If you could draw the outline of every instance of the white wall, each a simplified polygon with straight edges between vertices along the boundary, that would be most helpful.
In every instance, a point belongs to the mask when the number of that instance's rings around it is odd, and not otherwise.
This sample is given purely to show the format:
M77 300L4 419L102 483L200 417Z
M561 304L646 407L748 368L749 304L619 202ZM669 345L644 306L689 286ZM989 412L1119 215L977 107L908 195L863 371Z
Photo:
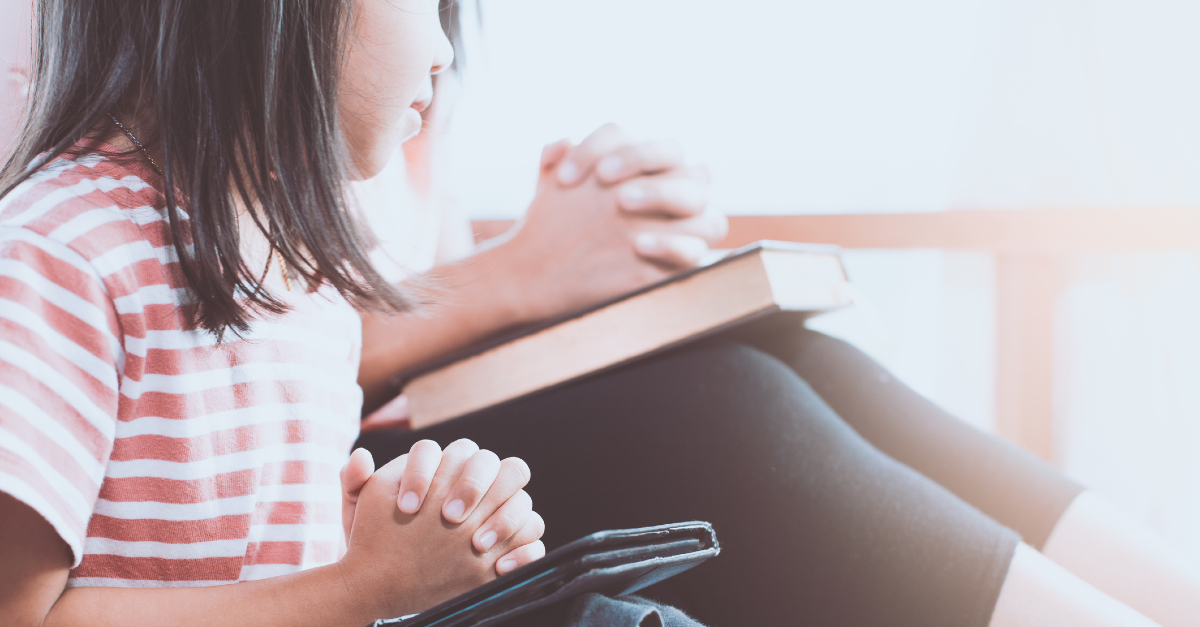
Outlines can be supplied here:
M483 29L471 50L464 95L452 134L458 154L457 178L464 205L475 215L511 215L519 212L531 193L530 177L540 145L566 135L578 139L604 121L617 121L639 134L676 136L716 174L713 202L728 213L765 213L936 210L951 207L1200 205L1200 179L1189 175L1200 163L1200 40L1192 32L1200 19L1200 3L1183 0L885 0L715 2L711 0L611 0L602 3L561 0L482 0Z
M0 0L0 14L3 18L0 22L0 154L14 136L18 115L24 99L25 68L28 62L28 51L30 40L30 18L32 2L28 0Z
M1136 516L1159 529L1200 560L1200 325L1200 255L1189 252L1132 254L1079 260L1074 273L1076 280L1061 303L1057 327L1060 382L1056 390L1060 454L1068 470L1111 496Z

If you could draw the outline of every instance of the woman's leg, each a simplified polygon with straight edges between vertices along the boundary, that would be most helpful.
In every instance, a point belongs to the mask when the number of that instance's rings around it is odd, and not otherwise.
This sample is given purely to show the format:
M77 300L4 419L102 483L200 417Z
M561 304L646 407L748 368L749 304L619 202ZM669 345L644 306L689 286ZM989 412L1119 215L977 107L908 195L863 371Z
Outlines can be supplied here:
M1184 558L1155 534L1123 515L1093 492L1087 491L1080 495L1064 513L1042 550L1046 556L1106 593L1120 600L1166 627L1194 625L1200 622L1200 567Z
M722 555L650 592L689 611L710 625L880 624L977 626L987 625L1017 543L1017 536L922 475L882 454L849 428L789 367L758 350L735 344L712 344L674 352L412 434L372 432L361 439L380 463L405 451L418 436L444 442L467 436L500 454L523 456L535 472L530 492L547 523L546 543L550 548L593 531L703 518L714 523L723 547Z
M847 343L803 328L799 321L781 315L748 331L740 337L789 365L844 420L876 448L940 484L997 521L1019 533L1027 544L1041 550L1063 513L1084 488L1053 467L1016 446L982 432L956 418L906 386L868 356Z
M1037 627L1065 625L1084 627L1153 627L1158 624L1119 601L1098 590L1023 542L1018 547L1010 566L989 627Z
M991 517L1021 533L1025 541L1085 581L1166 626L1191 624L1200 613L1200 573L1159 539L1106 505L1100 498L1064 476L1060 471L1013 445L986 434L953 417L891 376L884 368L847 343L804 329L796 320L781 317L743 333L741 337L789 364L834 410L874 446L944 486Z

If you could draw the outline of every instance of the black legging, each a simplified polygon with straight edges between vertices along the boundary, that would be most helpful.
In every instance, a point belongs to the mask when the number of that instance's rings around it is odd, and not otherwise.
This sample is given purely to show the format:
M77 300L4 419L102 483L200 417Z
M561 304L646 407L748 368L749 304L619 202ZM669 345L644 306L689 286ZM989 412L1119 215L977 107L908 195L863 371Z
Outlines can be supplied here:
M594 531L696 519L712 521L724 549L720 557L649 590L648 595L681 607L709 625L859 625L986 626L1019 536L1038 547L1080 488L1046 465L954 419L908 389L851 346L782 321L772 326L759 325L753 334L695 345L417 432L370 433L360 439L380 464L404 452L420 437L447 443L465 436L503 456L522 456L534 471L529 490L548 526L544 540L549 548Z

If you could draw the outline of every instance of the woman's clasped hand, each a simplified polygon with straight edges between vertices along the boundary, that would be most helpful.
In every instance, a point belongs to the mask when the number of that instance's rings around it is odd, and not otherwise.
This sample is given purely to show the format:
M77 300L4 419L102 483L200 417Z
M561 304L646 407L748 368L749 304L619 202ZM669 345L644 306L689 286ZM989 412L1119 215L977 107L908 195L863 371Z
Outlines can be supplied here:
M520 296L520 321L544 319L599 302L664 279L681 270L697 266L711 247L724 239L728 229L727 217L708 206L709 172L705 166L688 164L682 149L675 140L634 140L616 124L604 124L576 146L564 139L543 149L535 198L508 238L496 243L511 258L500 275Z
M503 235L490 240L468 258L433 269L418 289L431 290L434 315L363 315L364 347L358 375L368 414L394 398L397 391L389 386L397 374L436 360L508 328L544 321L635 291L702 264L711 247L726 238L728 218L709 205L709 173L706 166L690 163L677 141L661 139L636 140L616 124L604 124L576 145L566 139L547 145L541 154L535 195L524 215ZM366 430L385 427L392 418L379 414L362 425Z
M524 489L531 477L529 467L519 458L502 459L467 439L459 439L443 449L430 439L416 442L408 452L376 470L367 450L357 449L341 472L344 523L348 548L340 562L348 584L360 598L377 599L386 615L398 616L421 611L544 556L545 548L541 541L545 526Z

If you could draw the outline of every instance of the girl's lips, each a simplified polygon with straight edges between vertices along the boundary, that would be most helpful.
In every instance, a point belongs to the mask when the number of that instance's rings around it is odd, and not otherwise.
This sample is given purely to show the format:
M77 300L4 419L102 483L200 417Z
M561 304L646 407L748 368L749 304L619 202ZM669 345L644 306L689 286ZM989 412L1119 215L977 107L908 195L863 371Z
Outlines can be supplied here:
M431 99L425 99L419 100L409 106L414 109L419 113L423 112L429 107L431 103Z

